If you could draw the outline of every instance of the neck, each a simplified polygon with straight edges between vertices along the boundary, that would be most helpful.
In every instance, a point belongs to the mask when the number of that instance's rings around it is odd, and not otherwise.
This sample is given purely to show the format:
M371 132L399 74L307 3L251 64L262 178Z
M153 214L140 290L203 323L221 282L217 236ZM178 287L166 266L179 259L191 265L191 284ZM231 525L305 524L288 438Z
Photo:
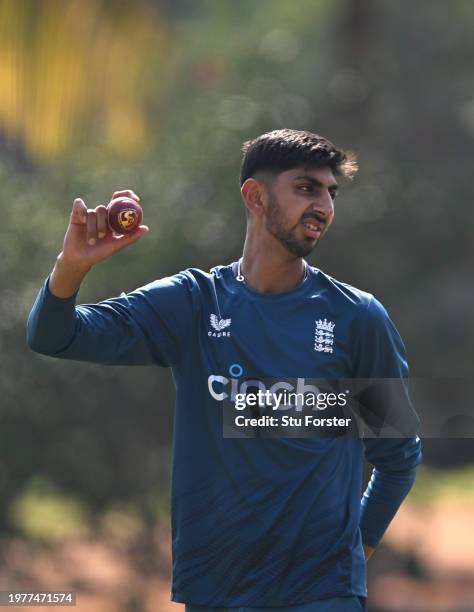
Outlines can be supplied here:
M244 278L247 285L253 289L260 292L279 293L288 291L299 285L302 281L304 277L307 265L303 258L295 256L287 252L273 253L269 250L265 250L262 248L253 248L246 239L244 247L240 270L241 274Z

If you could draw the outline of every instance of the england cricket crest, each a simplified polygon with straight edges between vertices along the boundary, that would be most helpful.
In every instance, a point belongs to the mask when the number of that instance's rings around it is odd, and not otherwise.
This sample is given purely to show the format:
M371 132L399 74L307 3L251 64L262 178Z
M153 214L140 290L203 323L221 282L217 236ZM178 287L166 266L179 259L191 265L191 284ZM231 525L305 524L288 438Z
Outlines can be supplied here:
M319 319L315 321L315 329L314 350L318 352L333 353L334 335L335 323L324 318L323 320Z

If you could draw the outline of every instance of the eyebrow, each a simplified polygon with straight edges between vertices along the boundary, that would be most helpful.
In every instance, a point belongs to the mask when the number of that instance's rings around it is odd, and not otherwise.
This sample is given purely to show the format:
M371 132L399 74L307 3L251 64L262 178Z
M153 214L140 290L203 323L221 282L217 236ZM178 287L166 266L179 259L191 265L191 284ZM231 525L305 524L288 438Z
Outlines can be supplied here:
M325 187L325 185L320 181L319 180L307 175L302 175L304 176L299 176L294 179L295 180L299 180L303 179L306 180L316 186L321 187ZM337 191L339 189L339 185L337 183L333 183L327 187L329 191L330 189Z

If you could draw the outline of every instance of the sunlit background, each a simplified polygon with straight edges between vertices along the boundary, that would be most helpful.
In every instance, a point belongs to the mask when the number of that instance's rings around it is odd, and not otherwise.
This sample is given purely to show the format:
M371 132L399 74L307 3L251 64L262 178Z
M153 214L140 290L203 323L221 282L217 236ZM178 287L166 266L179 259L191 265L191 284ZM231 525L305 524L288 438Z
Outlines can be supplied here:
M374 293L387 307L407 345L412 375L429 378L472 376L474 290L472 232L474 225L472 175L474 132L474 4L472 0L399 2L384 0L199 0L0 0L0 176L2 195L0 243L0 589L67 586L78 590L78 610L121 611L181 610L181 605L168 603L170 564L169 523L169 469L174 390L168 372L153 368L108 367L52 360L30 352L25 345L25 322L33 302L60 249L73 198L81 195L90 207L107 202L115 189L131 188L141 196L150 235L92 271L80 291L79 303L95 302L188 267L204 268L235 260L240 254L246 221L237 185L242 141L279 126L321 132L340 146L358 152L361 170L353 184L342 185L332 229L309 261L337 278ZM465 439L425 440L425 462L415 486L369 565L369 611L474 611L474 443Z

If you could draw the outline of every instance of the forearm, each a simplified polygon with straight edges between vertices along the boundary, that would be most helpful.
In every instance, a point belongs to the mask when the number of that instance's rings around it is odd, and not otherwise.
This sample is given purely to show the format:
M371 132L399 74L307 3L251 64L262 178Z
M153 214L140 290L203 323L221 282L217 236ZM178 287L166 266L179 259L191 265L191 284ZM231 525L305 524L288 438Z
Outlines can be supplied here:
M59 298L68 298L77 293L84 278L90 270L90 267L73 265L65 261L62 251L58 256L54 267L50 275L49 282L49 289L52 294Z
M402 472L384 472L374 469L369 483L361 501L360 526L363 544L372 549L376 547L403 501L411 489L415 479L416 467Z
M48 355L53 355L59 352L67 346L75 335L76 319L75 306L76 296L74 292L68 297L55 296L48 288L52 277L48 277L41 288L37 296L28 318L27 325L27 345L36 352Z
M44 354L53 355L65 348L75 335L76 321L77 317L75 309L76 296L84 278L91 268L87 266L81 266L67 262L62 252L58 256L52 271L40 291L28 318L27 327L27 343L31 349Z
M367 461L374 466L371 478L361 500L360 526L363 544L375 548L381 539L389 524L415 481L416 467L422 460L421 441L417 435L410 438L364 439L365 452Z

